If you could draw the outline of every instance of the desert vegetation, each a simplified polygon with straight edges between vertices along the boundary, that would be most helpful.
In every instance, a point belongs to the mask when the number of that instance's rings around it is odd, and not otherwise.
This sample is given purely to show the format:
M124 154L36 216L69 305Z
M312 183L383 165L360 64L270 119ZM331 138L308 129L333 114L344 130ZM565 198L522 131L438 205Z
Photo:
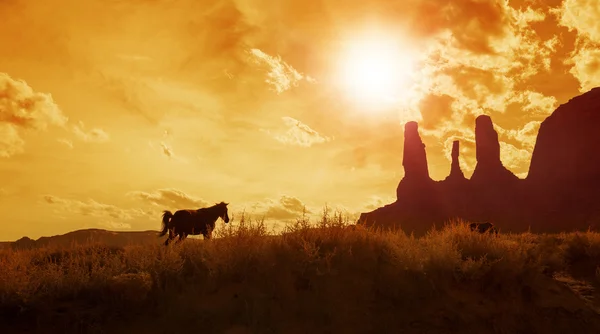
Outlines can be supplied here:
M106 333L164 333L176 331L214 333L399 333L600 333L600 323L594 287L600 286L600 234L595 232L543 235L527 233L490 235L472 232L466 222L457 221L431 231L424 237L416 238L399 231L385 231L349 226L343 214L325 212L318 223L303 218L288 226L282 235L271 235L263 222L244 216L228 226L220 225L212 241L191 240L165 247L158 238L155 246L135 246L111 248L98 244L61 248L0 251L0 331L4 333L23 332L64 333L69 332Z

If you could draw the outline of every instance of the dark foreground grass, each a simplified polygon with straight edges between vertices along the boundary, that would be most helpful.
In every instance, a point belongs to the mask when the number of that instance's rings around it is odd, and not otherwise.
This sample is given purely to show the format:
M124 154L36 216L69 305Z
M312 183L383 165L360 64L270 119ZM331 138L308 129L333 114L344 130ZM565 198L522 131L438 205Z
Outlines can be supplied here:
M600 333L600 317L595 310L594 287L600 284L600 234L591 232L575 234L547 235L522 234L494 236L471 233L464 223L451 224L422 238L413 238L400 232L382 232L344 226L341 218L326 218L315 228L301 221L281 236L268 236L262 223L244 222L220 231L221 237L210 241L190 240L166 249L157 238L157 246L109 249L98 244L61 250L55 249L0 252L0 333L38 332L43 333L324 333Z

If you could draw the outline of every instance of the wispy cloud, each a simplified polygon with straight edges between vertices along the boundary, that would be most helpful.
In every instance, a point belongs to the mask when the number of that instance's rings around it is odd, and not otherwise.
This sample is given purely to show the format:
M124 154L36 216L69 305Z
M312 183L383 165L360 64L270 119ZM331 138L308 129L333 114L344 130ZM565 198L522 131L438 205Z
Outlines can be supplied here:
M205 207L209 205L209 201L189 195L179 190L171 188L166 188L164 189L159 189L151 192L137 191L129 193L129 195L141 200L152 205L175 209L181 209Z
M282 195L279 199L266 199L262 201L258 201L251 204L246 208L248 213L264 217L265 219L282 220L284 221L299 218L305 211L308 215L314 212L304 203L299 199L295 197L286 195Z
M263 130L273 137L276 140L285 144L306 147L310 147L316 144L324 143L333 140L330 138L320 134L309 126L296 119L287 116L282 118L284 124L285 124L286 131L279 131Z
M141 209L126 209L113 205L98 202L92 199L88 199L84 201L66 198L50 195L44 195L43 200L48 204L53 205L58 207L58 212L65 214L76 214L96 218L99 224L106 227L124 229L130 229L132 225L126 222L149 214Z
M169 158L173 158L174 156L173 150L172 149L169 145L164 142L160 142L160 146L163 154Z
M91 142L100 143L108 141L110 137L107 132L102 129L98 128L93 128L86 131L84 123L80 121L75 125L73 127L73 131L76 136L80 139L86 142Z
M70 140L64 138L60 138L56 141L66 146L71 149L75 148L74 147L73 142Z
M249 52L252 61L257 64L265 67L267 71L267 78L265 82L270 85L277 94L280 94L298 85L299 82L304 79L312 83L316 81L315 79L303 75L290 65L283 61L280 56L271 56L258 49L250 49Z
M363 209L368 210L374 210L385 205L391 204L391 203L395 202L396 199L390 196L386 197L375 196L371 196L371 198L364 204Z
M152 61L152 58L147 56L131 54L117 54L116 57L123 60L128 61L138 62L143 61Z

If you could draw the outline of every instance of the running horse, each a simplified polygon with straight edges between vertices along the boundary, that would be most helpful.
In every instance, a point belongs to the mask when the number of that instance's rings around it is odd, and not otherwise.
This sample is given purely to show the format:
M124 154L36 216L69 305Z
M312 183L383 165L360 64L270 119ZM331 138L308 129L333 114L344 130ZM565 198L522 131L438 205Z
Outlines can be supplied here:
M222 218L225 223L230 222L227 206L230 203L220 202L210 207L193 210L187 209L177 210L174 214L167 210L164 211L162 217L162 230L159 235L160 238L168 233L170 234L164 244L167 246L176 236L180 236L177 242L183 241L189 235L197 235L202 234L205 239L211 239L215 224L218 218Z

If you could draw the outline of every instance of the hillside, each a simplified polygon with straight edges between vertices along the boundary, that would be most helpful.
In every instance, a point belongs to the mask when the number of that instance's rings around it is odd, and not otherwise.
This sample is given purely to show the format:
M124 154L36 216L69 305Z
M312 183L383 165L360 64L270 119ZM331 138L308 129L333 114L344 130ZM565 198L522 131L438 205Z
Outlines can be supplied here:
M553 235L503 234L497 237L473 233L463 224L450 225L442 230L431 231L423 238L410 237L401 232L388 232L346 227L342 224L323 222L317 228L300 223L281 236L267 236L263 226L246 223L218 231L222 236L207 242L187 242L169 247L159 245L112 248L99 245L79 246L58 251L50 249L0 251L0 333L35 331L50 333L130 333L134 332L161 333L200 331L208 333L500 333L600 333L599 296L595 290L600 284L600 234L591 232Z
M84 229L70 232L65 234L46 237L41 237L36 240L25 237L13 242L6 242L0 243L0 248L25 249L38 248L45 248L49 247L56 248L72 247L78 245L86 245L92 243L99 243L111 247L123 247L129 245L145 245L156 244L158 241L158 231L111 231L100 229Z

